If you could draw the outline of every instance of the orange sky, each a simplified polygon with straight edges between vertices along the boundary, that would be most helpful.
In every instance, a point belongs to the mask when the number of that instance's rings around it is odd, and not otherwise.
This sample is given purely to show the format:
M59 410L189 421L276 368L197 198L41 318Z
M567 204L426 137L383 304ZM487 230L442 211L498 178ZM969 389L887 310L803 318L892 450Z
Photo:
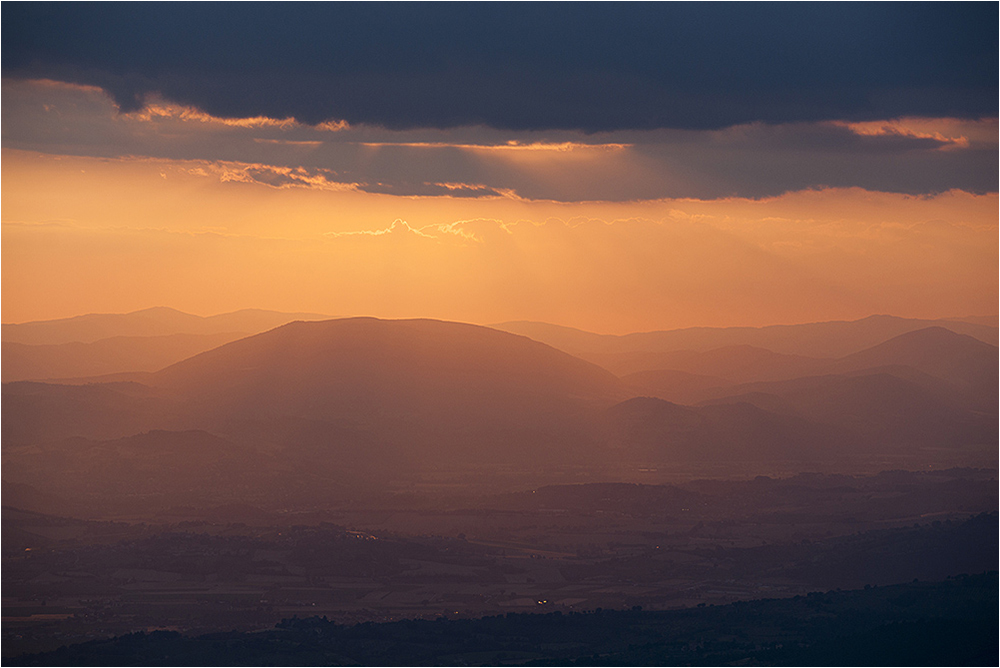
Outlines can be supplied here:
M2 315L4 323L65 317L91 312L123 312L162 305L204 315L251 307L345 315L442 318L481 323L536 319L608 333L690 326L758 325L858 318L877 313L930 318L997 313L998 194L982 184L983 163L995 170L998 140L997 120L909 119L862 123L751 124L710 131L516 132L477 127L397 131L333 122L310 127L289 119L222 119L154 98L143 111L123 115L101 89L49 81L3 81L2 218Z
M334 315L421 316L485 323L516 319L543 320L607 333L701 325L749 325L857 318L880 312L921 318L997 313L997 196L954 191L935 196L906 196L852 188L798 191L772 198L672 199L625 202L558 202L510 197L413 197L369 193L329 183L270 186L257 179L240 180L248 168L245 163L167 159L73 157L4 148L3 155L3 322L17 322L97 312L124 312L161 304L204 315L249 307L318 312ZM558 171L558 159L549 164L536 157L531 169Z

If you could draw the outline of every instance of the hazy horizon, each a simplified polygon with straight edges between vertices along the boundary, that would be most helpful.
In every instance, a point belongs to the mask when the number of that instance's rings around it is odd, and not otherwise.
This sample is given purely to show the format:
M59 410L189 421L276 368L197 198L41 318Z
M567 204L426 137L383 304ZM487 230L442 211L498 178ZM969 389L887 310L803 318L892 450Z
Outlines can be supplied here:
M851 322L877 317L885 317L935 321L977 321L1000 317L993 313L974 313L959 315L921 317L900 315L895 313L870 313L856 318L838 318L826 320L771 322L764 324L750 324L736 323L721 325L687 325L683 327L676 327L641 330L615 331L600 331L549 320L532 320L524 318L513 318L501 321L475 322L451 318L429 318L429 319L459 322L466 322L487 327L511 323L535 323L575 329L594 334L618 336L633 333L642 333L678 329L703 328L758 328L776 326L789 326L828 322ZM429 316L417 315L377 315L373 313L337 314L314 312L307 313L288 309L274 309L251 306L216 312L204 312L198 313L162 304L157 304L128 311L98 312L85 312L40 319L15 322L4 320L3 325L14 325L36 323L77 318L94 315L129 315L143 312L165 309L202 318L209 318L247 311L269 311L288 314L318 316L327 319L360 318L374 318L388 320L424 319Z

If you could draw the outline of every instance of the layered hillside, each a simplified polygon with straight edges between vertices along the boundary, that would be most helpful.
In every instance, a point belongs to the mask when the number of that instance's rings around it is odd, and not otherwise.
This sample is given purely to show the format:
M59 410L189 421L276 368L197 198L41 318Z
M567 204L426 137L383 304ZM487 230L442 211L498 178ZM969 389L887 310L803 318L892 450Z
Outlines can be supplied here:
M619 380L605 370L530 339L478 326L427 320L390 321L358 318L317 322L297 322L208 351L143 378L143 383L101 383L78 385L12 382L4 385L4 439L11 451L44 445L50 461L58 461L53 449L81 447L73 438L103 442L153 430L163 430L162 442L178 448L169 435L199 430L225 438L250 452L265 452L294 469L341 479L350 471L373 479L429 467L469 466L505 464L521 467L563 461L602 462L601 443L592 430L590 416L628 396ZM87 446L92 458L112 457L116 448Z
M440 321L351 318L311 322L295 322L206 351L130 382L62 383L17 382L4 384L3 421L5 480L48 493L162 495L183 495L214 480L224 502L240 502L256 496L313 503L346 488L384 489L390 482L443 471L530 471L544 467L570 467L590 475L629 475L643 467L691 463L760 464L796 462L793 467L868 456L899 457L995 444L997 347L937 326L907 333L835 360L807 357L744 345L654 353L668 368L638 371L619 378L597 365L525 337L480 326ZM80 478L105 481L96 486L79 483ZM197 470L215 472L202 481ZM191 470L186 461L203 462ZM105 479L116 471L122 480Z

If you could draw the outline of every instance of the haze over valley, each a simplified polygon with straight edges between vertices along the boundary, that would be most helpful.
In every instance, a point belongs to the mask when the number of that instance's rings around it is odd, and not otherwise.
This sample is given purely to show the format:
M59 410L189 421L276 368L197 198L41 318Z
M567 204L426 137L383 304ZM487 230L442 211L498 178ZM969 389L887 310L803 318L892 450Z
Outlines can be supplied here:
M997 389L990 370L998 366L996 345L953 330L969 331L971 325L885 319L885 340L856 351L873 339L871 319L825 325L839 330L841 347L856 339L849 355L807 358L740 343L707 350L662 351L672 332L645 335L647 350L629 351L657 367L616 376L611 370L529 338L486 327L453 322L362 318L304 321L289 313L287 324L219 346L149 372L155 354L108 378L16 381L4 384L3 426L5 482L28 486L22 493L61 496L69 508L90 504L179 504L196 489L225 503L284 504L295 494L307 505L349 493L399 491L445 470L457 481L476 472L497 489L519 489L541 481L542 467L576 482L595 479L661 482L731 464L727 475L825 469L875 473L886 464L926 467L988 465L995 456ZM37 340L111 334L96 344L148 326L150 351L167 336L195 335L214 319L190 318L190 330L164 335L158 314L177 328L177 311L157 310L32 324ZM784 345L802 347L814 342L821 324L783 328ZM758 341L762 330L707 330L706 338ZM996 340L996 327L974 325L981 339ZM228 472L210 485L200 477L208 469ZM18 349L9 349L4 362L16 365ZM4 329L24 341L23 326Z

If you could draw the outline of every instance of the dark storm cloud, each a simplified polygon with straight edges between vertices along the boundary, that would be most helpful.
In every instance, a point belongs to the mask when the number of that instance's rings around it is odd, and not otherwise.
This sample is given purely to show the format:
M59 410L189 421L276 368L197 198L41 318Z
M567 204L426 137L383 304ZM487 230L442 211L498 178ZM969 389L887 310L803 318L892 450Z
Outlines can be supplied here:
M996 192L998 177L996 120L923 119L850 125L840 122L741 125L718 130L626 130L586 135L574 130L527 132L502 131L479 126L454 129L396 131L361 125L337 129L255 119L225 121L182 107L155 103L140 113L116 114L109 98L98 89L49 82L3 81L3 148L114 159L126 157L219 163L226 178L278 187L355 188L362 191L407 196L495 197L511 194L530 199L623 201L668 198L767 197L806 188L847 187L912 194L927 194L959 189L974 193Z
M903 116L976 117L997 115L998 48L996 3L674 4L376 4L310 3L306 4L8 3L2 7L3 75L16 78L45 78L102 86L124 111L137 110L150 92L222 117L293 117L309 124L333 118L394 128L443 127L478 124L507 129L580 129L589 131L664 128L714 129L752 121L775 123L826 120L869 120Z

